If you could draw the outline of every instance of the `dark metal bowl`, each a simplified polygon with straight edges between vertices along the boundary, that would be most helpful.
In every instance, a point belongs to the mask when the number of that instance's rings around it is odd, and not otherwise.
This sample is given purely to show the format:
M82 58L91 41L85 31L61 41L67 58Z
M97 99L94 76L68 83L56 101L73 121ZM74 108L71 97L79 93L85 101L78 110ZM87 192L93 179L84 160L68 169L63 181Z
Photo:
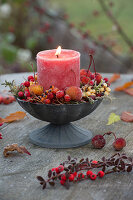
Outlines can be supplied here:
M97 100L92 104L88 102L84 103L76 104L63 104L57 105L47 104L38 104L27 102L24 101L17 98L18 103L20 104L23 109L36 118L45 121L50 122L50 124L40 129L38 129L34 131L30 134L30 138L31 142L38 145L43 147L58 148L64 148L75 147L83 145L89 143L90 140L92 136L92 134L90 131L79 128L76 126L70 123L71 122L78 120L86 116L95 110L100 103L101 103L102 99Z

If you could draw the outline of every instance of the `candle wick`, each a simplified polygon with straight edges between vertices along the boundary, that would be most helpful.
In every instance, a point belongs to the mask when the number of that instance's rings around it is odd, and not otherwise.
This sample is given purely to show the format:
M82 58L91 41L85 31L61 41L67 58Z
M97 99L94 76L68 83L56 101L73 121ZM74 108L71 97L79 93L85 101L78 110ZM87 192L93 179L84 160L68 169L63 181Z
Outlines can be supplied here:
M56 55L58 59L59 57L58 53L57 55Z

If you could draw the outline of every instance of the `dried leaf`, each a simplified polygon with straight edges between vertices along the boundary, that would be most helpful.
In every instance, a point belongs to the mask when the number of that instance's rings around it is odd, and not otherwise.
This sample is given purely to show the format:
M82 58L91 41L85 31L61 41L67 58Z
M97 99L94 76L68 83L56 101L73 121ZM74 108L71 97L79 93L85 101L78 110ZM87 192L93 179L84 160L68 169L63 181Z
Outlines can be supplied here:
M111 113L109 116L107 125L110 125L116 122L120 121L120 116L115 114L116 113Z
M30 155L32 154L28 151L27 150L24 146L20 146L19 148L24 152L22 153L25 153L29 155Z
M12 113L8 116L5 118L0 118L0 123L4 122L5 123L10 123L14 121L18 121L19 120L24 119L24 118L26 115L26 113L21 111L16 111L18 112Z
M129 112L125 111L126 112L122 112L121 116L121 120L122 120L126 122L133 122L133 114Z
M133 88L128 88L123 91L130 95L133 96Z
M115 88L115 91L123 91L128 88L132 86L133 85L133 81L129 81L131 82L127 82L123 85L119 87Z
M9 153L7 152L11 151L15 151L15 150L19 153L23 153L21 154L26 153L29 155L31 155L24 146L18 146L18 144L10 144L12 145L8 145L4 148L3 155L6 157L10 156L9 155Z
M114 73L109 80L109 84L110 83L116 82L120 77L120 74L118 74Z

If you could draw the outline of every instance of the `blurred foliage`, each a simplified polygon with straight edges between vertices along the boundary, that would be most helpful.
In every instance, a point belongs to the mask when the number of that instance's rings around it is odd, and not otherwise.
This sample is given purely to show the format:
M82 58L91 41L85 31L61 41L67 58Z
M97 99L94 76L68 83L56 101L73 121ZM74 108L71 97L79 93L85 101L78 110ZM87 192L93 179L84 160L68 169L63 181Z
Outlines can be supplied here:
M76 28L84 39L89 37L100 44L108 46L113 51L118 54L133 53L133 47L129 49L118 33L116 28L103 12L97 0L66 0L68 1L57 0L1 0L0 7L0 73L20 72L32 70L31 69L29 62L35 62L34 59L38 51L39 51L43 48L44 49L50 46L46 46L54 43L54 39L52 36L52 27L54 23L54 17L58 16L59 18L58 12L62 15L70 28L76 27ZM111 11L118 20L133 42L132 36L133 30L131 25L133 16L132 9L133 1L129 0L129 4L123 0L119 1L111 0L105 0Z
M0 6L0 45L0 73L9 73L13 71L17 72L31 70L28 63L33 59L40 48L39 44L42 38L45 43L50 38L49 34L50 30L50 25L51 21L50 18L45 15L45 5L42 0L37 1L37 0L31 1L33 0L2 0Z

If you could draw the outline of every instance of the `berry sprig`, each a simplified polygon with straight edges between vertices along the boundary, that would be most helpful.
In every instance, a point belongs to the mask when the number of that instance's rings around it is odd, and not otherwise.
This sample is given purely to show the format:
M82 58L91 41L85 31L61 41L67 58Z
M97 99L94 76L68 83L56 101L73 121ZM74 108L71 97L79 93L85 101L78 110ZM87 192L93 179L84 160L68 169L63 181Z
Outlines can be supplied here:
M92 138L92 144L94 148L100 149L104 147L106 143L106 141L104 137L106 135L111 135L111 134L113 135L115 139L112 145L113 145L114 149L118 151L122 150L126 145L126 143L125 139L121 137L122 138L117 138L115 134L116 133L114 133L110 131L110 132L105 133L102 135L97 135Z
M50 169L48 172L48 179L45 180L42 176L37 176L37 178L42 186L42 189L45 189L48 183L50 186L54 186L57 180L62 186L63 186L68 189L70 188L71 182L76 183L85 180L94 180L98 178L96 177L102 178L106 175L111 173L120 172L131 172L133 167L133 159L129 157L125 154L121 154L117 153L108 158L103 157L100 161L89 160L88 158L83 158L78 161L76 158L72 159L69 155L67 160L61 163L58 167ZM95 173L92 171L95 170ZM98 169L101 168L100 170Z

